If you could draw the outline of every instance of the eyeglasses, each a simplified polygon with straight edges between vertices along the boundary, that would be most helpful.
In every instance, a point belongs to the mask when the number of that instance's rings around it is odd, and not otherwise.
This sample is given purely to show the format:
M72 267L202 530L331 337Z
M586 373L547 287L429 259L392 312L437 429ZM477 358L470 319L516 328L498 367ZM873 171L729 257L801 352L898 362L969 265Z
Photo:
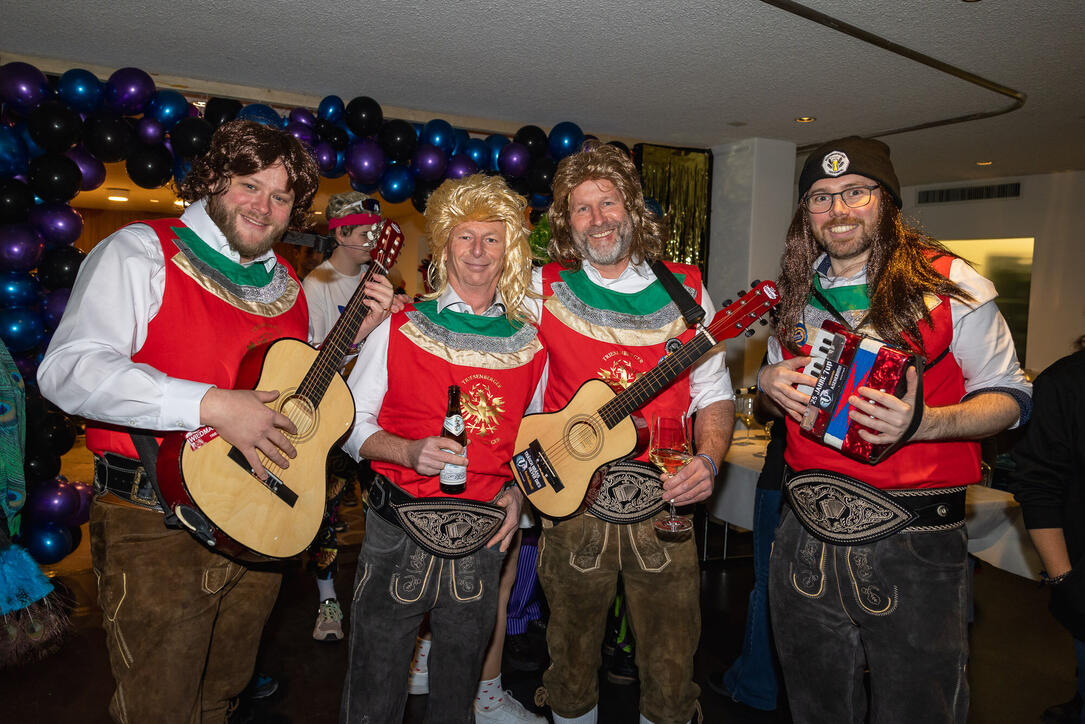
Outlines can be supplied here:
M852 187L836 193L820 192L807 194L802 201L802 205L811 213L823 213L829 211L835 202L833 198L839 196L848 208L857 208L865 206L870 202L873 190L878 189L878 185L866 186Z

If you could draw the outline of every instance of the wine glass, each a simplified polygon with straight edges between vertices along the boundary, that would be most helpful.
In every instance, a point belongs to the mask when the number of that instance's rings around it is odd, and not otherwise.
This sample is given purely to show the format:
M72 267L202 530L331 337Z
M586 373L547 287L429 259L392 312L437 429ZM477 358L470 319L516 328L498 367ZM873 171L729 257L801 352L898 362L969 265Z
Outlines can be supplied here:
M649 458L663 473L671 475L678 473L692 458L686 413L656 415L653 420L650 435ZM657 534L662 540L678 541L687 538L692 529L692 523L689 519L679 516L672 501L668 501L669 511L668 516L655 521L654 525Z
M736 417L743 422L745 429L745 434L742 440L733 440L732 444L737 445L748 445L753 443L750 440L750 428L757 423L753 412L754 404L754 397L747 393L741 393L735 396L735 403Z

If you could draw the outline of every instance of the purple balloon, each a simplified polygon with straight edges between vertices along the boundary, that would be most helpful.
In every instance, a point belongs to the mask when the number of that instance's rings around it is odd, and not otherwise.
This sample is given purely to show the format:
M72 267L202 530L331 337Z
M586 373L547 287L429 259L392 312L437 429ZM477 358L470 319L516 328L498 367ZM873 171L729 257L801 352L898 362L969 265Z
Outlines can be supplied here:
M149 145L157 145L163 142L165 135L165 128L162 123L152 117L145 116L136 122L136 134L142 144Z
M78 511L80 504L80 493L68 484L54 479L42 483L35 487L28 497L27 503L24 509L28 516L38 522L64 522L71 516Z
M138 68L132 67L125 67L114 72L105 84L104 95L106 107L126 115L135 115L143 112L154 97L156 91L154 82L150 75Z
M319 140L318 135L314 127L298 122L291 122L286 125L284 130L292 135L304 144L311 148L315 146Z
M36 267L41 258L44 251L44 242L37 230L30 223L18 223L0 226L0 269L12 271L28 271Z
M329 172L335 168L337 157L335 148L329 143L325 141L320 141L313 148L313 155L317 162L321 174Z
M87 522L89 518L90 507L94 496L92 485L79 481L74 481L65 484L75 491L79 496L79 506L74 514L68 517L66 523L71 526L79 526Z
M502 175L509 179L515 179L524 176L530 167L531 157L529 149L521 143L511 142L502 147L498 156L498 169Z
M86 191L94 190L103 184L106 176L106 169L104 163L92 155L81 143L65 152L68 157L75 161L82 175L81 190Z
M419 145L412 159L412 171L418 178L431 181L443 178L447 167L447 157L442 149L428 143L424 143Z
M363 184L372 184L377 183L382 179L387 165L384 152L376 141L364 139L353 143L348 150L346 161L346 169L351 178Z
M474 162L470 156L461 153L454 156L449 162L446 170L445 177L449 179L460 179L474 174L478 172L478 165Z
M77 240L83 229L83 220L81 215L67 203L61 202L47 202L36 206L30 211L29 221L41 235L46 247L50 248L72 244Z
M298 123L315 128L317 119L313 113L307 109L302 107L296 107L289 112L288 119L289 123Z
M201 112L199 107L192 103L188 103L187 110L187 117L201 117Z
M43 73L33 65L21 62L12 62L0 66L0 99L23 115L25 115L43 100L53 94Z
M47 293L42 304L42 308L45 320L49 327L55 329L59 322L64 312L70 296L70 289L66 288L60 288Z

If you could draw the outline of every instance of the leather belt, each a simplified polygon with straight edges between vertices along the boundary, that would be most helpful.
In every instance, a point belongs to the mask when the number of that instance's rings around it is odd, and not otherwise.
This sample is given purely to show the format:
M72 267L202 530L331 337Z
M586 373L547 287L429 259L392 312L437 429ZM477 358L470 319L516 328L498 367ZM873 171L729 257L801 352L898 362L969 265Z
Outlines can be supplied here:
M367 500L370 508L388 522L400 528L419 546L431 554L446 558L460 558L476 552L484 546L505 520L505 509L495 504L457 498L417 498L408 494L385 477L377 474Z
M663 508L662 483L659 471L654 465L634 460L620 460L610 465L601 467L592 478L586 498L589 502L588 511L594 516L608 522L622 524L632 524L651 518Z
M788 503L808 532L823 541L840 545L858 545L876 541L898 532L934 532L951 530L964 526L966 486L938 488L881 490L861 481L839 473L823 470L805 470L797 473L788 469L785 474L785 487Z
M140 461L112 453L94 456L94 488L97 494L111 493L123 501L145 509L164 512L164 508L159 502L152 483L147 476L145 469Z

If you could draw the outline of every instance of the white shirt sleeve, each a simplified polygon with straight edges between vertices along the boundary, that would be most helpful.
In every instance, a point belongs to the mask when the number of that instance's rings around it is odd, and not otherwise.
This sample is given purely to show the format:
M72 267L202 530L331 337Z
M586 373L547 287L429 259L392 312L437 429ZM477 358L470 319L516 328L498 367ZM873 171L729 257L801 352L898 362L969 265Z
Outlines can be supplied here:
M198 428L200 401L211 385L170 377L150 366L133 362L132 357L146 342L148 325L160 308L165 286L165 266L157 235L148 226L136 225L120 229L97 245L82 263L64 314L38 370L37 379L43 395L66 412L99 421L150 430L185 430Z
M691 413L718 401L733 400L734 394L730 377L725 361L724 345L719 344L707 355L694 364L689 375L691 400L689 409ZM705 324L710 323L715 313L715 309L706 287L702 284L702 308L706 311Z
M352 431L341 447L356 460L361 460L360 447L371 435L383 429L376 422L388 389L388 376L387 369L391 322L389 317L370 333L347 380L355 401L355 422Z

